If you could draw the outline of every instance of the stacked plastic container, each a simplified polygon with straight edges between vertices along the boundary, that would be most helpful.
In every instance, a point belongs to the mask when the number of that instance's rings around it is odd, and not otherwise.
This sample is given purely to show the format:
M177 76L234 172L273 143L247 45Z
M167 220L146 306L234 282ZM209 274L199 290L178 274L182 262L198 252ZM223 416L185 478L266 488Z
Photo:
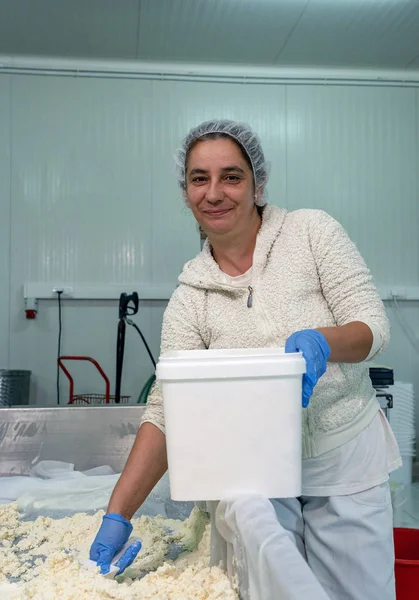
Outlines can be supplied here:
M412 482L412 463L416 453L415 446L416 435L415 424L415 403L414 398L413 385L409 383L394 382L396 383L388 388L388 392L393 395L393 406L390 419L391 425L399 446L400 452L403 459L403 467L391 474L391 481L395 483L400 483L404 485L410 485Z

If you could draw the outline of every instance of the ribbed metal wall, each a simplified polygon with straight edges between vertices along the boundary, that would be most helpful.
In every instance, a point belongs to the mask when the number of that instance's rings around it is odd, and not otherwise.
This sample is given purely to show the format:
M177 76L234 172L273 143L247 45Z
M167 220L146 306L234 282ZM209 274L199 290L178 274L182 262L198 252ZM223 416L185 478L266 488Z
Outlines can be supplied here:
M13 192L12 225L13 273L16 283L25 281L114 282L149 282L152 274L150 239L151 221L151 168L150 140L152 132L151 107L151 82L141 81L84 80L61 78L15 76L13 82L13 139L12 170Z
M151 81L82 80L62 78L17 76L13 78L12 211L12 311L11 364L32 369L37 379L37 402L52 401L55 396L55 361L57 350L57 303L41 303L37 321L31 324L22 318L22 284L27 281L105 284L109 283L146 284L152 281L152 274L159 271L159 261L165 266L165 241L153 234L152 166L154 159L151 142L153 131ZM114 374L117 304L90 302L76 304L63 302L63 353L89 355L98 359L112 378ZM137 396L151 369L137 333L127 338L126 372L128 376L127 387ZM137 321L157 354L162 308L143 304ZM73 365L80 391L100 391L101 382L88 365Z
M176 185L173 154L184 134L193 125L210 118L235 118L249 123L261 136L267 158L272 162L269 190L270 202L292 209L303 207L322 208L340 219L362 250L379 284L419 285L419 256L417 176L416 97L415 89L324 86L245 86L217 83L165 82L15 76L13 81L12 208L12 270L14 283L34 282L167 284L175 286L177 274L185 261L197 251L199 242L196 227ZM407 240L410 258L406 262Z
M172 0L141 0L138 39L138 57L147 60L167 60L168 55L172 61L184 61L197 60L216 63L272 64L290 36L306 4L306 0L271 1L251 0Z
M417 172L416 89L337 86L292 86L287 88L287 166L288 184L287 195L289 208L308 207L322 208L340 220L357 243L379 284L419 285L419 200L417 188Z
M0 53L7 55L35 55L52 56L179 61L206 63L254 65L330 65L370 68L417 68L419 64L419 5L417 0L161 0L73 0L0 0Z
M0 76L0 211L0 323L0 368L4 368L8 366L9 358L9 276L10 254L9 250L10 238L10 125L10 76Z
M0 290L0 327L7 332L10 313L12 335L10 346L3 336L0 349L5 361L10 348L10 367L31 369L36 377L37 403L55 402L55 364L57 337L57 303L42 301L36 322L24 320L22 285L29 282L100 285L126 284L128 293L140 285L174 285L182 264L199 250L198 230L183 202L174 176L173 153L188 129L205 119L226 117L246 121L259 133L272 168L269 189L270 202L292 209L303 207L323 208L342 221L366 258L379 285L419 285L418 109L419 99L416 89L314 85L293 86L82 78L50 76L0 75L0 126L7 131L11 123L12 139L0 136L0 189L3 213L0 225L2 256L9 257L0 263L2 281L7 281L11 264L11 309L7 310L8 294L7 285ZM114 378L117 302L65 301L63 308L63 353L91 355L98 359ZM128 331L124 391L136 397L152 368L135 331ZM143 302L137 320L157 355L164 302ZM406 379L416 380L413 353L397 332L390 359L401 362L406 351L412 357L402 363ZM77 368L81 391L100 390L100 379L91 376L88 368ZM11 155L12 215L8 216L10 151ZM416 314L413 303L408 313L413 327ZM11 231L11 255L7 255L9 227Z

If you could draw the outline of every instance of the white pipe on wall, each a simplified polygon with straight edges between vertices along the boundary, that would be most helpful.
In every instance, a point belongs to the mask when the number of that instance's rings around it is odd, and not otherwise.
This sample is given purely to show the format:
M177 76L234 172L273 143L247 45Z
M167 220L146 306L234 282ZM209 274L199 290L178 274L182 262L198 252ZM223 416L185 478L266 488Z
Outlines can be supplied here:
M10 56L0 55L0 73L36 74L81 77L133 78L144 79L195 81L220 81L244 84L248 83L271 84L285 83L296 84L321 83L325 85L357 85L400 86L419 87L419 70L387 70L331 68L275 67L181 63L134 61L71 59L28 56Z
M63 298L78 300L107 300L118 299L121 293L129 291L137 291L140 300L144 300L165 301L169 300L176 286L175 282L171 285L151 285L137 284L132 283L110 285L92 284L93 285L78 284L28 283L24 285L23 293L25 298L50 299L56 297L58 289L62 290L62 294ZM415 301L419 301L419 286L393 286L379 285L378 288L382 300L394 300L395 297L398 302Z
M141 301L168 301L176 287L176 282L171 285L152 285L131 283L121 284L94 284L90 285L82 284L62 284L40 283L28 283L23 286L23 292L24 298L50 299L57 298L57 290L62 290L62 297L65 299L80 300L114 300L119 299L121 293L137 291Z

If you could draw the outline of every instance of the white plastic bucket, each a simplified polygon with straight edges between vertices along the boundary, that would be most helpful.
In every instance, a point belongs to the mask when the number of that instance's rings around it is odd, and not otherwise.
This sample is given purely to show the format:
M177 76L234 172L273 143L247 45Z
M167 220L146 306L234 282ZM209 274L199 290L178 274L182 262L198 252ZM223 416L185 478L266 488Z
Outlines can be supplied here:
M245 494L261 494L268 498L295 497L301 495L302 374L306 371L305 361L301 354L285 354L284 349L264 349L200 350L168 353L160 357L157 372L163 395L171 495L173 500L218 500Z

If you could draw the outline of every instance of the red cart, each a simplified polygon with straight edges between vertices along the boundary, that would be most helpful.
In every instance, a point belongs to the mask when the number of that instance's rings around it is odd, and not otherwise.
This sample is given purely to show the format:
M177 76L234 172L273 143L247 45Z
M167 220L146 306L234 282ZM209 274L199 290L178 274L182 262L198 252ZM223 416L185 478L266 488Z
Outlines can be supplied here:
M69 400L68 404L73 405L73 404L90 405L115 404L115 396L110 394L110 383L109 379L97 361L91 357L83 356L60 356L58 359L58 365L67 377L69 381ZM89 393L74 395L74 380L67 368L64 366L63 361L69 361L89 361L94 365L104 380L105 382L105 394ZM120 401L125 404L127 404L131 396L121 396Z

